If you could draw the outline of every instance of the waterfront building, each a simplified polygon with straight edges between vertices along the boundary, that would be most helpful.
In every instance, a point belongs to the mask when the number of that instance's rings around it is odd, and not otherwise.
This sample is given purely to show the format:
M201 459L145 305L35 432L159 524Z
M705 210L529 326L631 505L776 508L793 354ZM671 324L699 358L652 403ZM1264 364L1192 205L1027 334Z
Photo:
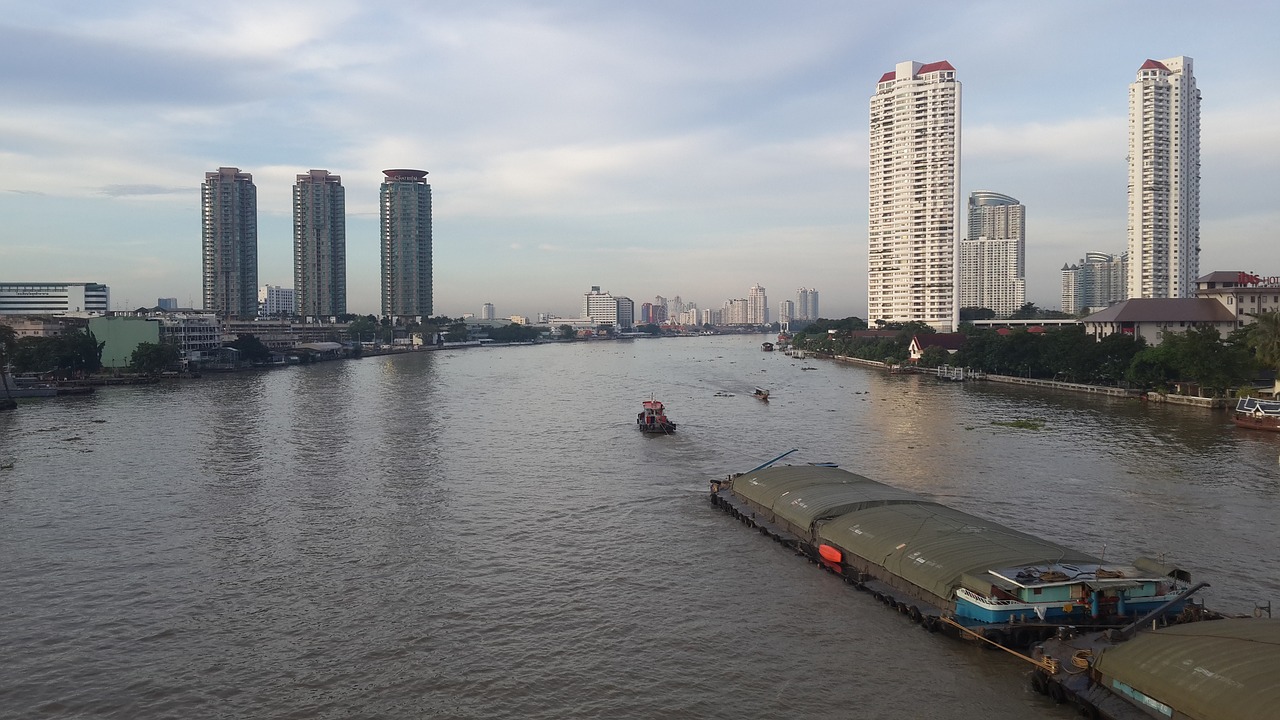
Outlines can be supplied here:
M65 315L71 313L88 314L109 312L110 292L108 286L98 283L0 282L0 315Z
M817 289L806 288L802 287L797 290L797 297L794 312L790 319L808 320L811 321L819 318L819 293Z
M744 325L749 324L748 317L748 310L749 304L747 299L730 299L725 301L721 314L721 323L725 325Z
M141 343L159 344L161 321L157 318L117 315L91 318L88 321L88 329L97 341L103 343L101 361L103 368L126 368L130 366L133 353Z
M483 303L481 308L480 319L485 320L493 320L495 317L495 309L493 303Z
M1200 92L1195 83L1192 58L1181 56L1160 61L1148 60L1138 69L1137 79L1129 87L1128 256L1127 294L1129 298L1192 298L1199 270L1200 132Z
M340 176L331 174L326 170L314 169L305 174L298 174L293 188L294 234L294 288L296 292L296 309L291 314L314 318L339 316L347 313L346 281L345 192Z
M752 286L749 290L747 301L747 324L758 325L769 324L769 318L766 291L764 287L757 284Z
M1089 252L1078 264L1064 265L1061 271L1062 282L1061 307L1063 312L1074 315L1086 312L1096 312L1127 298L1127 253L1117 256L1099 252Z
M298 314L296 305L297 295L295 289L271 285L262 285L258 291L258 310L257 315L261 317L291 317Z
M432 315L432 225L431 186L425 181L427 171L407 169L384 169L385 179L380 188L381 254L381 316L394 319L403 318L419 321Z
M925 64L907 60L879 78L870 106L868 277L868 322L922 322L942 332L952 331L958 324L956 257L960 228L960 129L961 87L954 68L946 61Z
M606 291L601 291L599 286L592 286L590 292L584 293L581 317L594 322L597 326L605 324L613 326L617 330L629 329L634 326L635 316L634 302L629 298L620 296L616 297Z
M1243 327L1253 323L1257 314L1280 311L1280 276L1262 276L1240 271L1217 271L1198 278L1196 297L1216 300L1236 316L1235 327Z
M999 316L1009 316L1018 311L1025 303L1025 207L1013 197L989 191L971 192L968 202L968 234L960 243L959 262L959 304L961 308L987 308Z
M56 337L62 335L67 329L67 324L60 320L56 320L49 316L40 315L34 316L0 315L0 325L8 326L14 331L16 338L31 337Z
M156 306L157 309L168 310L172 310L177 309L178 305L177 298L170 297L168 298L158 298Z
M202 360L214 354L222 344L222 329L217 317L212 314L194 313L162 313L157 316L160 321L160 340L178 347L180 356L183 360Z
M233 167L221 167L215 172L207 172L201 188L202 201L203 307L207 311L230 317L254 317L257 313L258 266L256 188L251 175Z

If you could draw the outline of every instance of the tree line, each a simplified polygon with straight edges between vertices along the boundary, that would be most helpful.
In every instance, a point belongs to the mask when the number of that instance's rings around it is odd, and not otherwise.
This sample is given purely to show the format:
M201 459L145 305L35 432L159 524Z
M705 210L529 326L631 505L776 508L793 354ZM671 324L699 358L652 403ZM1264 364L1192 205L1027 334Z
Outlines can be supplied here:
M939 347L927 347L917 364L926 368L949 364L990 373L1100 385L1121 385L1143 389L1168 390L1178 383L1195 383L1206 393L1218 396L1280 370L1280 313L1270 311L1253 315L1254 322L1223 337L1215 327L1190 327L1184 332L1166 332L1159 345L1149 346L1143 338L1121 333L1095 339L1080 324L1034 332L1016 328L1005 333L962 323L965 342L954 355ZM866 323L857 317L838 321L818 320L793 337L793 345L802 349L894 364L906 362L913 336L936 332L920 322L882 326L883 330L895 331L892 336L855 336L856 331L866 329Z

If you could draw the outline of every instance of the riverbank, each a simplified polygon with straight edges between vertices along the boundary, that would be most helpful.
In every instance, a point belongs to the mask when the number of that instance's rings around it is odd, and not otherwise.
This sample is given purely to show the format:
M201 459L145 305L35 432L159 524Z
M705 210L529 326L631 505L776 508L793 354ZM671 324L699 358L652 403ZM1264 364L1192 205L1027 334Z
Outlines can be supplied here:
M1120 398L1129 398L1194 408L1215 410L1229 407L1233 400L1229 398L1210 398L1180 395L1109 386L1103 386L993 374L984 374L969 379L1017 385ZM884 370L889 373L908 372L923 374L934 374L932 369L893 365L846 356L818 354L818 356L846 363Z

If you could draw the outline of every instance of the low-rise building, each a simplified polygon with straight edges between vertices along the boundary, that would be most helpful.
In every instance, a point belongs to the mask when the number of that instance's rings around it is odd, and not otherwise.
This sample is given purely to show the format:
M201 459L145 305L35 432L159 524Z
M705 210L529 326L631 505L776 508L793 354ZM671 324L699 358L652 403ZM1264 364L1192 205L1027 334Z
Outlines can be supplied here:
M1237 327L1236 315L1216 298L1131 298L1082 319L1087 333L1098 339L1117 333L1143 338L1150 346L1159 345L1164 334L1170 332L1184 332L1190 328L1213 326L1224 336Z
M49 317L39 316L0 316L0 325L5 325L13 329L17 338L30 337L55 337L63 334L67 328L66 322Z
M56 283L0 282L0 315L60 315L68 313L93 313L102 314L108 312L110 299L108 286L98 283Z

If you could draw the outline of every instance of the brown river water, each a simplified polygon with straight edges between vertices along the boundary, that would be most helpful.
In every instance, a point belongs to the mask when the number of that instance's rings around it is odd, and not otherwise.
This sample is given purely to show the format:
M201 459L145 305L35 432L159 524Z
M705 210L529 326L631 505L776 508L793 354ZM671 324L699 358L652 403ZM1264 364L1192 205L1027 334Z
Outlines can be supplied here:
M1280 597L1280 435L1235 429L1226 414L985 383L950 383L759 351L765 336L731 336L441 351L215 377L158 386L106 388L89 397L28 401L0 418L0 718L1070 718L1072 714L1029 690L1020 660L928 633L715 509L707 500L707 480L750 468L788 449L800 448L791 461L824 461L1107 558L1163 557L1213 585L1202 596L1211 607L1241 613ZM662 399L679 430L672 436L642 436L633 425L642 399ZM1019 418L1045 421L1037 432L992 424ZM773 392L768 404L750 397L757 384Z

